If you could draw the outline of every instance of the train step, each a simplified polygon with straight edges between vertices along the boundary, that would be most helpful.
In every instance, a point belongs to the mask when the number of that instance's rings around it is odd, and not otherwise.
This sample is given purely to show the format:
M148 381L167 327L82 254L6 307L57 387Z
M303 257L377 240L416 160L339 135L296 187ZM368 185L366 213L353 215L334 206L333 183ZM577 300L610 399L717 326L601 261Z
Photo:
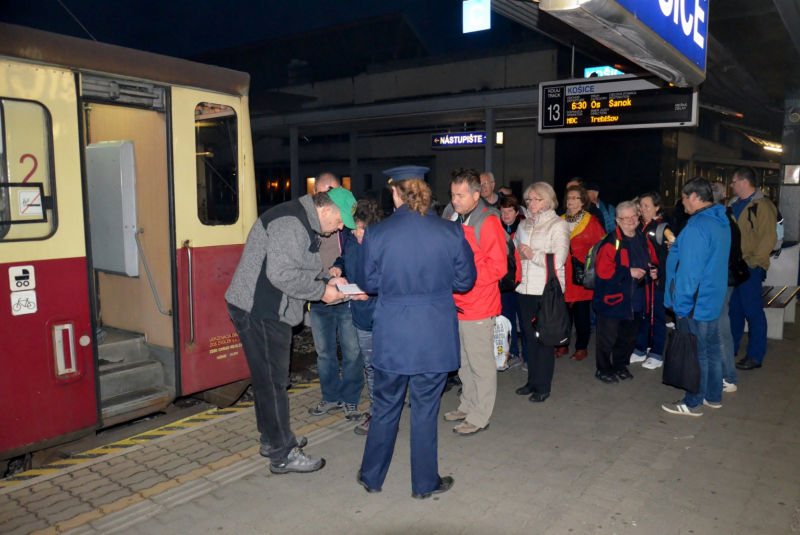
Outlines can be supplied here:
M171 389L160 386L155 386L127 392L102 400L102 415L105 426L112 425L120 421L130 419L131 415L137 413L142 416L157 411L170 404L175 395ZM117 419L118 415L122 419Z
M151 359L128 362L113 363L100 366L99 371L101 397L103 401L129 392L138 391L150 387L159 387L164 386L164 371L161 363Z
M144 334L124 330L106 326L102 328L106 335L104 340L98 347L98 358L102 361L117 363L115 362L143 360L148 359L148 350L146 344L146 338Z

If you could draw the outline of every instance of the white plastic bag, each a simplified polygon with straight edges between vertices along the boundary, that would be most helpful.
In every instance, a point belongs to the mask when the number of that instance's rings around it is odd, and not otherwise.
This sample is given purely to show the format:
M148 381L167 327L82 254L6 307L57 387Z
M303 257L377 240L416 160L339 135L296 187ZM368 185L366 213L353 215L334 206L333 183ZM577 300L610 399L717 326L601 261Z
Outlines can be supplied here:
M508 369L508 359L510 355L511 324L509 320L501 315L496 317L496 324L494 330L494 338L493 343L497 371L504 371Z

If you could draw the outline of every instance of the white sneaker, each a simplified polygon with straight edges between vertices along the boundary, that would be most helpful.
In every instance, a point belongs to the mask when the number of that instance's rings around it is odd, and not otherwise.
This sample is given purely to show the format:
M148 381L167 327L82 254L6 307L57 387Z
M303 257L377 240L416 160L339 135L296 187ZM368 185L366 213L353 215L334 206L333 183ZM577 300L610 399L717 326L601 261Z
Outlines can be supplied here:
M735 392L739 389L738 388L736 384L729 383L723 379L723 392L731 393Z
M675 402L667 404L662 404L662 409L670 413L675 414L694 417L699 417L703 415L702 406L690 408L682 402L682 399Z
M651 357L648 357L641 366L644 368L653 370L663 366L663 361L661 361Z
M674 329L675 327L675 323L673 322L667 322L665 325L666 327L670 329Z
M630 358L630 362L631 364L645 361L647 359L646 355L638 355L635 353L633 353Z
M704 399L703 404L705 406L707 406L714 409L718 409L722 408L722 403L720 402L710 402Z

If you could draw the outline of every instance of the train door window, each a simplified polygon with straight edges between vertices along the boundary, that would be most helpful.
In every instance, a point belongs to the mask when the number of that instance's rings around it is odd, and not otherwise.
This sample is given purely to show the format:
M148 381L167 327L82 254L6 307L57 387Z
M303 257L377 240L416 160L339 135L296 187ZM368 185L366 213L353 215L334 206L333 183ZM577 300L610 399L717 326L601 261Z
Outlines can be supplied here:
M54 233L56 228L55 193L52 159L52 129L50 115L44 106L35 102L0 99L0 241L12 241L46 239Z
M204 225L227 225L235 223L239 216L239 191L237 117L234 109L228 106L204 102L197 105L195 111L197 187L197 197L198 217Z

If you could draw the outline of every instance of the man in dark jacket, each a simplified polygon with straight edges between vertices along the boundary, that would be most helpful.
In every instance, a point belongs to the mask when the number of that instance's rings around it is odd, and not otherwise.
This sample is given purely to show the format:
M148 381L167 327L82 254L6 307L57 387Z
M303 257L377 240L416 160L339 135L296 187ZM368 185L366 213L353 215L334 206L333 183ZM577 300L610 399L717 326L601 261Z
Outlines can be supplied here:
M305 439L298 441L290 427L287 389L288 383L292 327L302 321L305 301L331 302L345 297L335 285L344 281L323 273L319 251L319 236L328 236L344 227L355 228L350 209L356 201L350 192L341 187L327 192L304 196L270 209L257 219L250 230L241 259L225 296L229 313L238 333L251 374L258 430L261 434L261 454L270 458L272 473L312 472L323 468L326 460L305 455L302 450Z
M666 291L664 305L673 309L676 316L676 330L696 335L698 356L701 372L699 394L686 393L684 399L661 406L666 412L688 416L703 416L703 405L716 409L721 408L722 383L721 362L721 343L718 327L718 321L727 290L729 257L731 240L730 226L723 206L713 203L712 187L707 180L697 177L686 183L682 191L683 202L690 219L671 247L667 258Z
M437 422L441 396L448 373L459 366L458 322L453 292L466 292L473 286L477 277L473 255L461 225L441 219L429 211L430 191L417 168L409 166L390 170L394 202L397 209L388 219L367 228L362 244L363 264L357 273L356 282L366 293L378 295L374 316L373 335L374 402L369 432L357 481L369 492L380 491L391 461L406 390L410 391L411 413L411 461L412 497L422 499L452 488L453 478L439 476Z

